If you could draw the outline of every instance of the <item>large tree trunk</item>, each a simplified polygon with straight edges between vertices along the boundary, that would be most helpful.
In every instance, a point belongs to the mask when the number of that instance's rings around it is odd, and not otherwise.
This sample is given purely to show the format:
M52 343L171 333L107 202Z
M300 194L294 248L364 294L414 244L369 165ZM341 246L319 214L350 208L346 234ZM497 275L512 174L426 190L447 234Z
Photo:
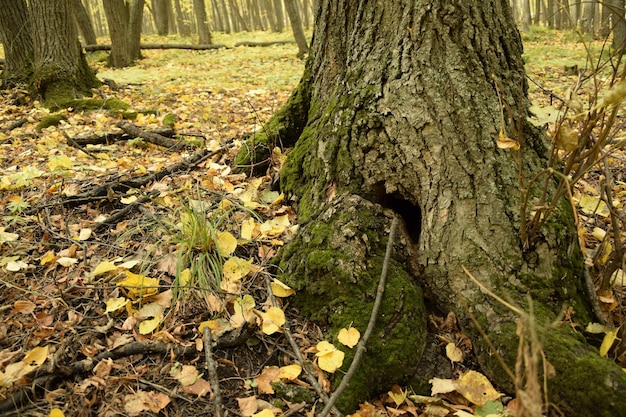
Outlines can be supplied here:
M391 216L401 217L404 225L396 242L380 316L364 360L338 405L347 411L376 391L387 390L392 383L412 382L419 391L436 372L428 363L418 364L429 343L425 316L455 312L463 331L473 340L475 355L484 372L503 389L513 390L513 384L470 319L473 315L511 370L517 357L516 315L482 292L466 275L463 266L490 290L527 309L527 295L532 295L536 320L543 325L555 319L564 305L573 307L580 324L593 320L583 280L584 266L569 201L561 200L541 231L532 241L522 241L520 227L528 213L521 213L521 192L514 152L496 147L499 131L523 141L523 178L530 178L546 164L542 134L527 123L526 85L520 37L513 23L508 0L416 0L378 1L336 0L318 2L311 54L302 81L286 105L269 121L263 132L253 138L240 162L266 145L264 157L275 144L294 145L281 174L281 187L297 206L300 231L276 258L281 277L298 290L293 304L304 314L331 326L331 339L341 327L351 324L364 331L380 276ZM613 362L603 358L568 326L547 331L543 347L547 358L556 368L556 377L548 380L550 399L572 416L614 416L626 410L626 375ZM501 118L500 96L504 103L505 118Z
M32 73L33 69L34 53L31 28L27 7L24 0L0 0L0 42L3 44L5 56L5 66L1 77L16 82L27 82Z
M76 27L72 18L74 8L71 0L32 0L29 2L32 21L34 52L34 74L31 80L31 85L35 93L43 97L47 106L55 106L60 105L69 100L86 95L90 95L91 88L100 84L94 73L89 67L81 50Z

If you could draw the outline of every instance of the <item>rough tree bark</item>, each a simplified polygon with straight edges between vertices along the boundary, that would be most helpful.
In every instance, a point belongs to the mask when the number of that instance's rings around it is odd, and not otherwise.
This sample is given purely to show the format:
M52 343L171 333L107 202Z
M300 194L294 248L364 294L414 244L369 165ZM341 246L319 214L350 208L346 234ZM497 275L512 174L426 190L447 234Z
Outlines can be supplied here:
M5 56L5 66L2 74L2 78L10 80L13 82L27 82L32 73L33 69L34 53L31 27L25 0L0 0L0 42L3 44Z
M302 313L331 326L331 338L351 323L362 331L366 326L380 273L391 215L402 217L404 227L396 244L378 324L361 366L338 405L347 412L376 391L387 390L392 383L410 382L417 391L428 391L427 380L438 372L424 356L433 345L427 333L426 314L455 312L462 330L471 338L480 368L504 391L514 387L470 318L472 314L511 369L517 356L516 315L482 292L461 269L465 267L485 286L523 308L528 308L527 293L533 297L535 317L540 324L553 322L564 306L572 306L576 321L584 324L593 319L584 282L584 266L569 201L562 200L537 237L528 243L520 240L521 194L513 152L496 147L499 130L524 142L524 176L529 179L544 166L546 149L541 134L526 121L528 102L520 38L513 23L508 0L416 0L378 1L337 0L318 2L311 53L301 82L287 103L237 157L240 162L263 154L261 143L293 145L279 179L281 187L297 207L300 232L276 257L280 277L298 290L293 304ZM565 326L546 331L543 347L548 361L556 368L556 376L548 380L550 399L568 415L613 416L626 410L626 375L611 361L600 357L579 333ZM498 96L506 103L503 121Z
M71 0L31 0L29 4L32 27L34 51L34 73L30 83L34 93L44 98L45 104L49 106L58 106L69 100L90 94L93 87L100 85L94 73L88 65L81 50L76 27L72 18L74 8Z

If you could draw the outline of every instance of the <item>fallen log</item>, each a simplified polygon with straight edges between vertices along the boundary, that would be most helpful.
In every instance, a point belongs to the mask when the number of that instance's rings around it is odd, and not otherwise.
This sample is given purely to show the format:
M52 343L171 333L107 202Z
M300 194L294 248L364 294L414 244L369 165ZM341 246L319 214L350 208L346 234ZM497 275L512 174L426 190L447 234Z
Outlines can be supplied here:
M292 44L296 42L294 41L282 41L264 42L242 41L244 42L239 42L235 44L235 47L241 46L256 47L262 47L275 45Z
M150 143L160 146L168 148L171 150L181 150L185 148L190 148L191 146L185 143L163 136L159 134L144 130L124 120L121 120L115 124L126 133L131 136L140 138Z
M229 48L225 45L219 44L201 45L185 44L142 44L139 49L177 49L200 50L210 50L214 49ZM95 45L87 45L83 47L85 51L91 52L104 50L107 51L111 49L111 45L102 45L99 44Z
M101 134L92 134L78 136L72 139L80 146L88 145L107 144L118 141L130 140L136 137L124 131L118 132L109 132ZM151 130L146 132L159 135L165 137L170 137L174 136L174 130L170 128L162 128L160 129Z

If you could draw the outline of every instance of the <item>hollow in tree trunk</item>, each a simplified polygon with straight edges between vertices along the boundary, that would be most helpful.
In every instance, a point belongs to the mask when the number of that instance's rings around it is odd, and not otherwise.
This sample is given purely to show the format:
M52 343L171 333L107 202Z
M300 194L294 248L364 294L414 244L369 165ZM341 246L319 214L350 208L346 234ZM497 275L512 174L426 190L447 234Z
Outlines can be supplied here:
M374 336L370 339L365 357L338 406L347 412L379 390L387 391L393 383L411 383L416 390L428 393L428 379L437 375L437 367L428 366L432 344L427 332L426 315L454 312L463 331L471 338L480 368L504 391L514 387L470 317L470 313L489 337L499 356L513 369L517 354L516 315L477 288L462 269L466 268L490 290L527 309L527 294L533 298L535 317L540 324L553 322L565 305L574 308L576 321L584 325L593 319L583 280L584 266L570 204L564 199L532 242L521 242L521 194L514 152L495 146L500 130L524 142L523 169L525 178L530 178L544 166L546 151L541 133L527 123L527 91L520 38L513 21L508 0L406 0L371 2L339 0L318 2L313 41L304 76L288 103L275 115L238 160L254 155L258 143L295 145L281 173L280 186L298 208L299 233L276 257L280 277L298 290L293 305L307 316L330 325L332 340L342 326L365 330L382 266L391 216L401 217L404 225L396 242L385 293ZM566 326L547 330L543 345L547 360L556 368L556 375L548 380L549 398L570 416L614 416L626 410L626 374L611 361L600 357L579 333ZM347 351L343 369L347 369L351 352ZM501 117L500 95L506 116Z

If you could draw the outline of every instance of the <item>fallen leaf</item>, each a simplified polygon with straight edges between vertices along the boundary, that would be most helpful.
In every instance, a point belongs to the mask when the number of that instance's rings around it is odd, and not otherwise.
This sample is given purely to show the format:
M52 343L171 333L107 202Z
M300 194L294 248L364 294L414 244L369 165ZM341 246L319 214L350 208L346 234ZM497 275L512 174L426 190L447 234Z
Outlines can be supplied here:
M227 232L216 232L216 246L218 251L220 255L225 257L230 255L234 252L237 247L237 240L231 233Z
M183 392L200 397L204 396L207 394L212 394L213 392L210 384L206 379L200 378L192 384L187 386L182 387Z
M258 407L258 401L256 396L249 396L251 397L240 398L236 398L239 406L239 410L241 414L247 417L251 416L257 411Z
M181 366L177 366L173 367L170 371L170 375L178 381L181 385L186 386L194 384L199 377L199 373L196 366L186 365Z
M338 341L349 348L353 348L358 342L360 338L360 333L355 327L351 327L348 329L342 328L339 332L337 337Z
M290 381L295 380L299 376L302 371L302 367L297 364L294 364L285 366L279 368L279 379L284 380Z
M261 313L262 323L262 330L264 334L270 335L276 332L280 331L281 326L285 323L285 317L284 313L280 308L276 307L270 307L267 312Z
M124 396L124 410L131 416L136 416L144 412L149 411L156 413L165 408L172 400L167 395L163 393L149 392L140 390L135 393Z
M294 290L285 284L280 281L276 279L275 279L270 283L270 287L274 296L282 298L284 298L292 295L295 294L295 290Z
M478 372L470 370L464 374L457 380L455 381L456 389L461 395L474 404L481 406L485 404L488 401L494 401L503 396L495 390L489 380L482 374Z
M342 366L345 354L330 343L326 341L320 341L316 346L317 352L315 356L318 357L318 364L321 369L327 372L332 373Z
M259 395L260 394L274 394L274 391L271 385L271 383L280 381L280 369L275 366L266 366L263 370L261 374L255 378Z
M619 332L619 326L606 332L602 342L599 350L599 354L604 357L606 356L617 338L618 330Z
M453 343L448 343L446 346L446 356L453 362L463 362L464 358L464 355L462 351Z
M95 277L96 276L112 271L116 270L117 268L112 262L108 261L104 261L99 263L93 271L92 273Z

